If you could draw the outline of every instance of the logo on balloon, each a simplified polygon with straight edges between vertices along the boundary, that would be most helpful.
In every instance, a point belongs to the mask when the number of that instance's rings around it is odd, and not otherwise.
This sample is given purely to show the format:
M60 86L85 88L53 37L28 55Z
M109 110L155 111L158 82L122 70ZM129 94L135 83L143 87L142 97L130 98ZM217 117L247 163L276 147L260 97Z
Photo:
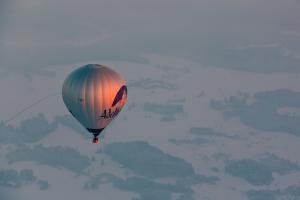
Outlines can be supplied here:
M127 97L127 88L124 84L119 90L116 95L112 104L112 108L113 107L123 99L123 95L126 94Z
M101 114L100 118L108 119L113 118L120 112L120 109L118 104L123 102L127 99L125 99L127 95L127 88L124 84L119 90L116 95L112 104L111 108L107 109L104 109L103 113ZM116 107L113 111L113 107L116 106ZM124 96L125 94L126 96Z
M111 107L107 112L106 108L101 115L100 118L108 119L113 118L120 112L120 109L119 108L115 108L115 109L116 110L112 111Z

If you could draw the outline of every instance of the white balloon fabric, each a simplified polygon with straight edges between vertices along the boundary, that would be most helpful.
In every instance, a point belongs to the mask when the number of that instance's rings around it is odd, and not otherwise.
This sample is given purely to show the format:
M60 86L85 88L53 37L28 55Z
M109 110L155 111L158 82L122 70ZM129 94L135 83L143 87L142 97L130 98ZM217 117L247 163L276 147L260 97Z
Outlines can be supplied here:
M63 100L70 113L90 132L94 134L95 138L99 135L102 130L117 116L126 102L127 96L127 91L126 82L120 74L105 66L96 64L88 64L77 69L68 76L64 82L62 90L62 94Z

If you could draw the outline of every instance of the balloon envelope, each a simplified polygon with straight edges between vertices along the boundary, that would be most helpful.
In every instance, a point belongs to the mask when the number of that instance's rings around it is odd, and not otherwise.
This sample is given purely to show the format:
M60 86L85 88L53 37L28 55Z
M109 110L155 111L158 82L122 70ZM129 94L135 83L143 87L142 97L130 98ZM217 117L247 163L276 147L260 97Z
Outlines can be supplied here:
M105 66L94 64L90 64L81 67L72 72L66 79L63 84L62 93L63 100L70 113L87 129L96 136L118 115L125 103L127 98L127 91L126 82L120 74Z

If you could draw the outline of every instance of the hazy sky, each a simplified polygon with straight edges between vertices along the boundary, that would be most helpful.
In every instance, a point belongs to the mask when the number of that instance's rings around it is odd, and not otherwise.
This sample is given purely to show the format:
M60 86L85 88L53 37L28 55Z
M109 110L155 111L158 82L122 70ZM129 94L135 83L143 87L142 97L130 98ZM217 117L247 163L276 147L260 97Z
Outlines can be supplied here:
M50 1L42 0L1 0L0 41L1 67L24 71L51 65L66 64L96 59L103 59L142 62L146 62L145 55L150 54L166 55L189 59L203 65L239 69L248 71L271 72L278 72L299 71L300 47L300 25L300 2L296 0L253 0L249 1L233 0L213 0L207 1L189 0L185 1L167 0L140 1L136 0L88 0L84 1L72 0L54 0Z

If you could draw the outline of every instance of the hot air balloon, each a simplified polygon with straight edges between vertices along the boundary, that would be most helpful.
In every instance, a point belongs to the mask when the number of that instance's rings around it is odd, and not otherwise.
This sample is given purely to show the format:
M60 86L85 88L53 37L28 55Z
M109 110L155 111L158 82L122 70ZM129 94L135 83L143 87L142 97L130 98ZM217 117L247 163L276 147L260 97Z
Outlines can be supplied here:
M63 100L68 110L88 131L94 135L93 143L98 143L98 136L110 123L118 114L126 103L127 95L127 91L126 82L120 74L105 66L96 64L88 64L73 71L65 80L63 84L62 93Z

